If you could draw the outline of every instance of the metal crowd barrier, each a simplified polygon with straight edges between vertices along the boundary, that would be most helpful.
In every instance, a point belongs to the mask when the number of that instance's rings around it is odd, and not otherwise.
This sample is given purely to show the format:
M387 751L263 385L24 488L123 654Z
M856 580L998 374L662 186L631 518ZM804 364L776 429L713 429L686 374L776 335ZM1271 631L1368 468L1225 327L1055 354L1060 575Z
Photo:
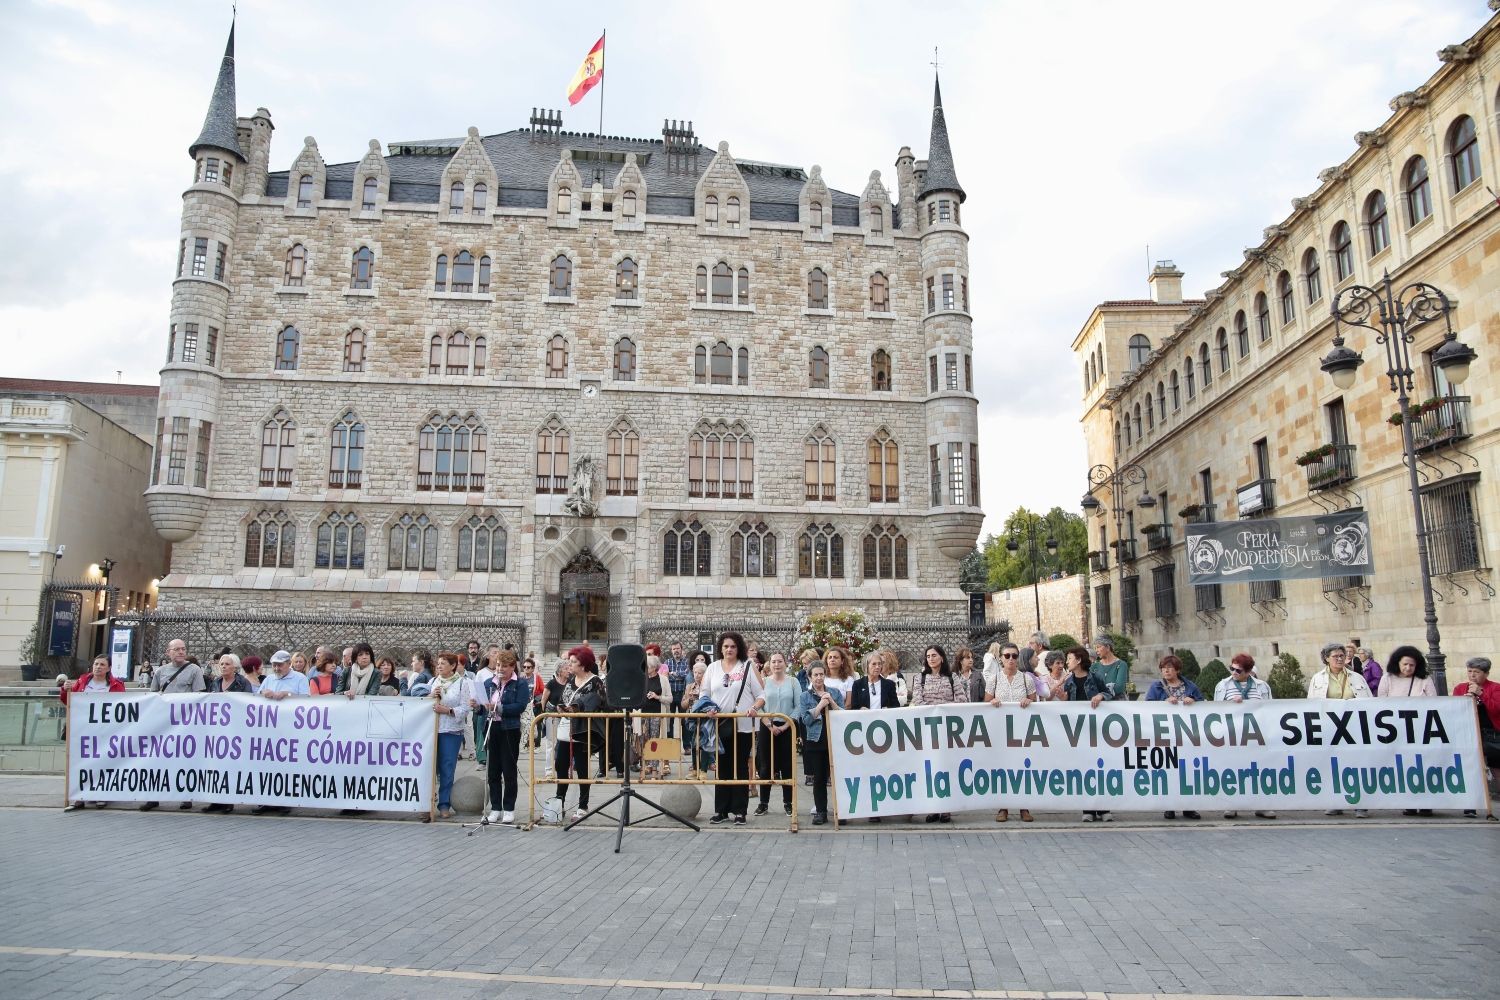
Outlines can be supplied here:
M641 776L631 777L631 785L646 788L675 785L746 786L753 799L756 788L763 785L787 786L791 788L792 809L788 832L797 833L799 822L795 727L792 731L792 764L788 778L762 778L754 776L757 755L753 740L767 736L759 720L772 719L795 725L792 718L781 713L759 712L753 716L757 723L753 733L742 733L734 727L731 747L715 751L715 777L711 779L646 777L643 765ZM525 829L530 830L537 826L538 781L536 767L538 750L547 752L546 740L537 730L549 720L606 720L606 751L609 723L625 726L625 714L621 711L588 713L576 712L548 712L533 716L529 734L529 819ZM749 759L750 776L742 780L719 777L718 759L738 748L741 739L752 741ZM645 723L655 720L665 723L668 719L720 721L747 717L749 713L728 713L657 712L632 714L631 721ZM609 767L603 767L604 777L556 777L554 759L554 777L541 779L542 784L560 786L561 798L566 799L566 785L621 785L625 778L610 776ZM585 727L588 767L592 769L596 754L592 727ZM776 740L769 744L768 762L770 774L776 774ZM692 761L697 762L697 748L685 746ZM626 732L621 736L627 745L633 734ZM555 758L556 744L554 740L551 752ZM629 761L622 758L621 764L629 767ZM679 733L687 727L679 722ZM634 758L627 750L624 757ZM643 735L643 741L654 738Z

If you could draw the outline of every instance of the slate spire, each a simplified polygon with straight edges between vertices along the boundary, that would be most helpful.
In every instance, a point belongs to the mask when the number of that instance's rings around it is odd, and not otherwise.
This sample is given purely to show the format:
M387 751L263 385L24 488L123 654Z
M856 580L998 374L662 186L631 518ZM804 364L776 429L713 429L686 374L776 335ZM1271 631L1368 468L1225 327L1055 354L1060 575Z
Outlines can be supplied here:
M234 26L233 20L218 76L200 134L189 150L190 156L195 156L200 148L209 147L232 153L244 161L244 155L238 144L237 116L235 83Z
M934 101L930 135L927 172L918 197L940 191L955 192L962 203L966 196L957 179L951 151L942 103L939 78L935 74L934 89Z

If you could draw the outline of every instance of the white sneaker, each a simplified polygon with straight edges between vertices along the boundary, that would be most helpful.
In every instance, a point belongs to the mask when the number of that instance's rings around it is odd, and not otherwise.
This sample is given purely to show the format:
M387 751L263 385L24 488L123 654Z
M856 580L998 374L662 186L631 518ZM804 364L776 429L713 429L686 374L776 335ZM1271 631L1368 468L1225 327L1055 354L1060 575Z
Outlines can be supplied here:
M498 810L491 810L487 816L487 822L493 824L501 822L502 813Z
M585 810L581 809L577 809L572 815L572 820L577 821L584 819L586 814Z
M1086 823L1093 822L1097 819L1093 812L1084 812L1081 817L1081 821Z
M515 821L515 815L513 811L505 811L500 814L499 822L503 825L514 825Z
M1276 819L1278 814L1274 811L1266 810L1256 811L1255 815L1260 818L1271 819Z
M1100 820L1107 823L1113 821L1112 812L1108 811L1104 811Z
M1368 818L1370 814L1367 809L1356 809L1354 814L1356 818Z

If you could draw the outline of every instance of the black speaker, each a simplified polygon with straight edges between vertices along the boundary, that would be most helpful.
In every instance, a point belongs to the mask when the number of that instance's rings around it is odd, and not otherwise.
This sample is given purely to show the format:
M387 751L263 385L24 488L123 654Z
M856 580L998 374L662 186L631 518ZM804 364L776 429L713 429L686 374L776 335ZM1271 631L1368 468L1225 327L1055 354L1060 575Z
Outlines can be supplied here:
M615 644L608 648L608 671L605 680L607 702L611 708L641 709L646 703L646 654L643 646L636 644Z

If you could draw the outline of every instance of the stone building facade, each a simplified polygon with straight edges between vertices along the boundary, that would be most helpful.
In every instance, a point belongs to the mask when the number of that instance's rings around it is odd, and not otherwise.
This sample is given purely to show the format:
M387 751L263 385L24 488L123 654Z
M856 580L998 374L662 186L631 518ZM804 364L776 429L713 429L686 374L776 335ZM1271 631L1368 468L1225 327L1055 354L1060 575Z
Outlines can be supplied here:
M634 639L644 623L687 620L783 623L822 607L855 606L879 617L963 616L958 567L981 525L966 231L940 96L935 90L928 161L899 150L894 196L874 170L860 195L830 189L818 170L735 159L727 143L702 147L688 124L667 123L660 139L621 139L563 132L559 113L534 110L527 127L495 135L371 145L360 161L329 165L310 136L285 171L271 170L271 114L236 117L232 33L186 189L148 508L159 533L174 543L171 571L160 587L164 611L215 616L296 614L482 618L524 623L530 648L555 649L577 640Z
M1117 525L1108 489L1095 491L1103 505L1089 527L1093 562L1089 597L1095 624L1131 631L1148 663L1172 647L1192 649L1202 661L1247 650L1264 663L1284 650L1313 666L1325 641L1357 639L1383 659L1399 643L1426 648L1412 497L1384 350L1369 332L1345 326L1345 337L1367 360L1350 389L1341 391L1318 367L1334 336L1333 300L1353 284L1429 282L1450 296L1454 331L1480 354L1463 386L1450 385L1431 357L1446 335L1441 321L1413 327L1414 404L1425 404L1411 426L1449 681L1461 680L1464 657L1493 653L1500 615L1493 574L1493 538L1500 521L1497 358L1500 354L1500 208L1495 193L1500 155L1500 18L1494 16L1472 39L1442 49L1438 71L1417 89L1394 97L1388 120L1356 135L1357 150L1344 162L1320 173L1320 185L1245 252L1245 260L1201 301L1182 298L1182 272L1162 261L1150 275L1150 299L1102 302L1072 343L1084 382L1082 422L1090 464L1140 465L1148 481L1125 488L1123 524ZM1189 587L1182 545L1185 521L1317 514L1355 508L1369 512L1375 569L1372 576L1211 587ZM1152 508L1138 503L1143 492L1157 501Z

